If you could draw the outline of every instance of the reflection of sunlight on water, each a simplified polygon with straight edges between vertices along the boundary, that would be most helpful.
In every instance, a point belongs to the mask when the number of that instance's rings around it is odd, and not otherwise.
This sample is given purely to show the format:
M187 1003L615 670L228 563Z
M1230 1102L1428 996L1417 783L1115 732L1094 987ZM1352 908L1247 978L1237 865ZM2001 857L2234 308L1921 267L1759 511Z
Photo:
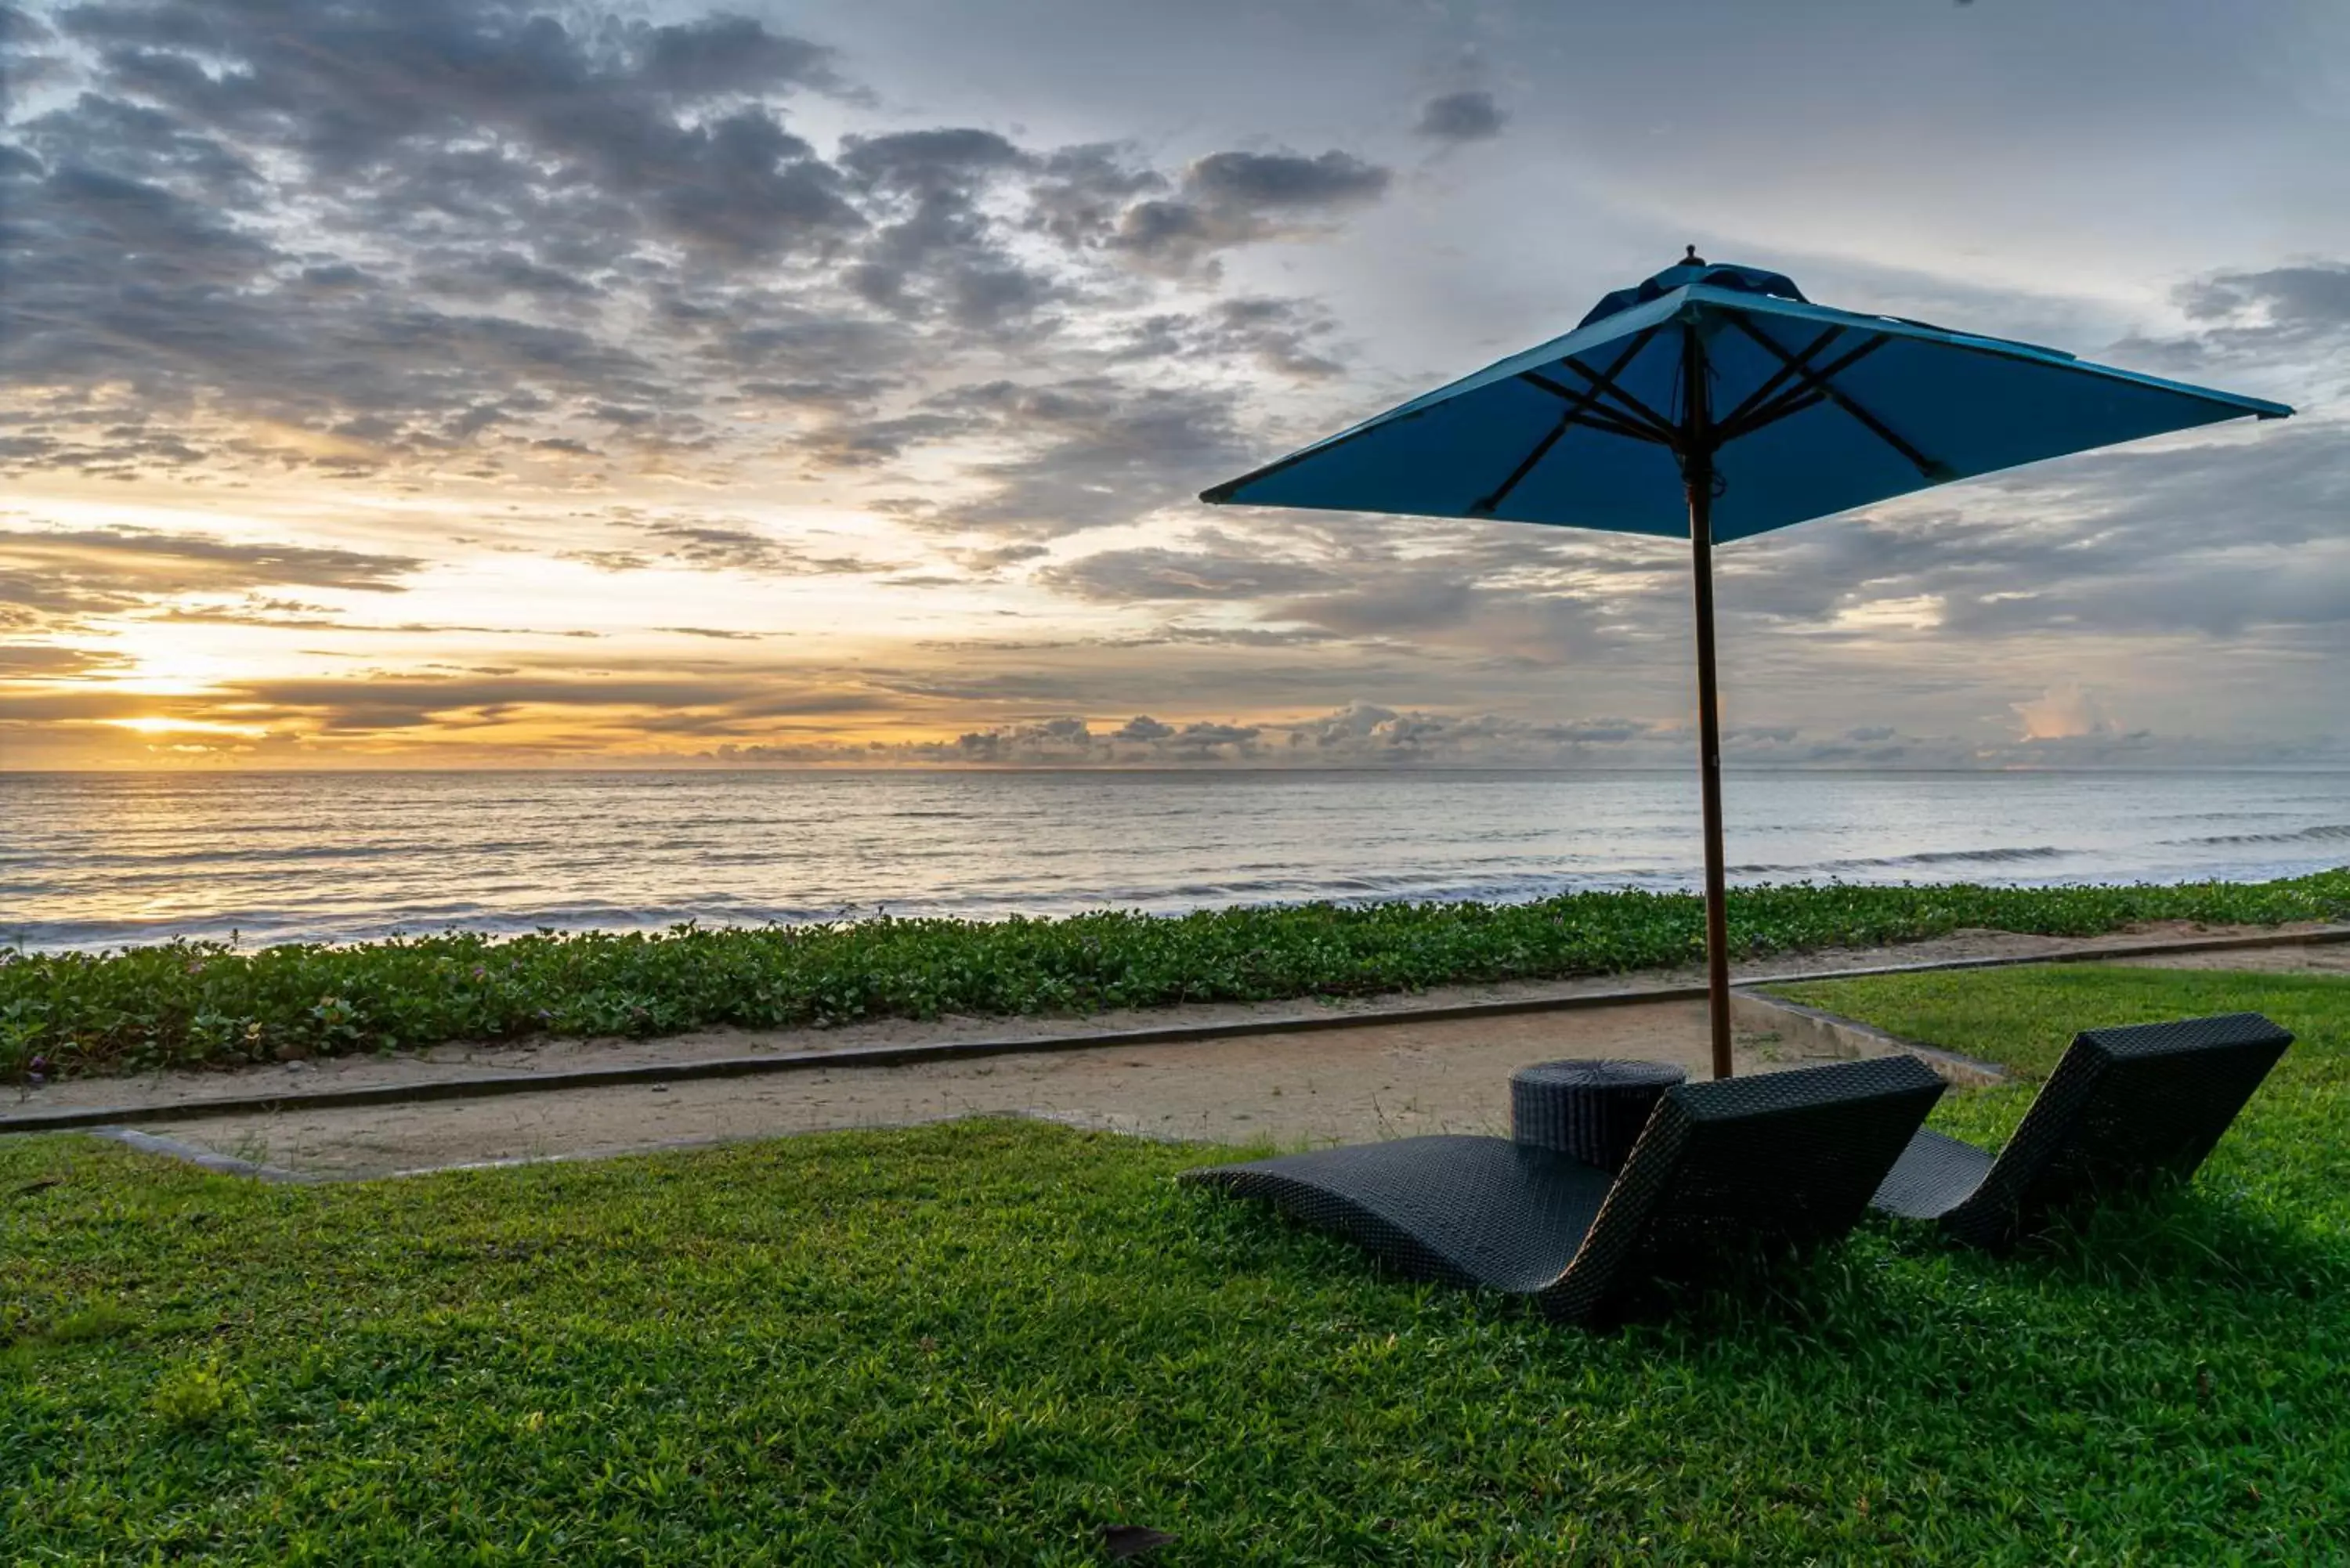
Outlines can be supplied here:
M343 940L460 926L494 931L814 920L873 915L1059 914L1107 907L1159 911L1317 898L1521 899L1586 888L1684 888L1694 883L1698 848L1695 781L1682 773L931 774L710 770L699 773L186 774L0 774L0 939L43 946L91 946L178 934ZM2350 861L2350 774L1859 774L1739 773L1729 793L1728 847L1740 881L2078 881L2283 876ZM123 723L165 736L213 724L160 716Z

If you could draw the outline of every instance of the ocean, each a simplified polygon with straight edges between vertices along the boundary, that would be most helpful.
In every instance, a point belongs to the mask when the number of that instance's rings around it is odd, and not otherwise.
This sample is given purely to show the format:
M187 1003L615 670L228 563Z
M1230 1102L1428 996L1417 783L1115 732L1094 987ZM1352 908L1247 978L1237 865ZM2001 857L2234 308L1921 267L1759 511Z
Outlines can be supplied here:
M494 932L810 921L890 915L1053 915L1106 907L1155 911L1311 899L1530 899L1568 888L1692 887L1700 863L1696 784L1690 773L1000 773L700 771L0 774L0 943L28 950L88 949L184 937L342 941L457 928ZM2350 863L2350 773L1737 773L1726 779L1728 848L1736 880L2034 882L2271 878Z

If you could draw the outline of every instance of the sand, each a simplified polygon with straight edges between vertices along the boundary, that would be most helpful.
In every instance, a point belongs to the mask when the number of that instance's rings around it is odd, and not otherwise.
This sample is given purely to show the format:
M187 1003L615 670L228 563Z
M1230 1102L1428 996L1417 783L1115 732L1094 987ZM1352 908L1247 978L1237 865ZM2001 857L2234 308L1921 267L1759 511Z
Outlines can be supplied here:
M912 1066L856 1068L409 1105L238 1116L148 1128L202 1148L317 1177L370 1176L462 1164L564 1156L577 1157L834 1128L905 1125L977 1115L1024 1115L1140 1136L1293 1147L1435 1132L1506 1133L1509 1071L1523 1064L1575 1055L1677 1060L1702 1077L1706 1032L1703 1002L1679 1002L1465 1021L1379 1023L1305 1034L1243 1035L1200 1043L1026 1054ZM1810 1060L1778 1049L1776 1040L1750 1034L1741 1042L1740 1072L1768 1071Z

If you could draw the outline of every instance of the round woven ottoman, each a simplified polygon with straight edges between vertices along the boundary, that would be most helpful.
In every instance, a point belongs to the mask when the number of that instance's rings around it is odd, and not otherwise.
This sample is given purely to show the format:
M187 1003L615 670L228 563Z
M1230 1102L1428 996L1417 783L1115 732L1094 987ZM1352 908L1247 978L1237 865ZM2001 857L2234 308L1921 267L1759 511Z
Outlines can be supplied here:
M1654 1062L1590 1059L1550 1062L1521 1067L1512 1074L1512 1136L1515 1141L1562 1152L1610 1173L1620 1169L1663 1092L1686 1079L1681 1067Z

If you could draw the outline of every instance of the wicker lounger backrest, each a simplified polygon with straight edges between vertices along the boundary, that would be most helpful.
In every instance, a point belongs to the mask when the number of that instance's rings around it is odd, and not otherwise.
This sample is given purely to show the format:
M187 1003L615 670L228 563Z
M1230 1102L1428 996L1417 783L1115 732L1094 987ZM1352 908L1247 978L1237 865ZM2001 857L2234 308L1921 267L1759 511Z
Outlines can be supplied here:
M1943 1081L1913 1057L1898 1055L1676 1087L1661 1099L1565 1273L1543 1294L1543 1305L1555 1315L1578 1320L1604 1314L1609 1299L1633 1279L1683 1272L1711 1254L1761 1246L1801 1246L1848 1231L1944 1088Z
M2156 1176L2191 1177L2293 1038L2263 1014L2242 1012L2201 1019L2088 1031L2077 1035L1972 1197L1944 1219L1950 1229L1987 1243L2005 1240L2054 1208L2086 1192L2139 1187Z

